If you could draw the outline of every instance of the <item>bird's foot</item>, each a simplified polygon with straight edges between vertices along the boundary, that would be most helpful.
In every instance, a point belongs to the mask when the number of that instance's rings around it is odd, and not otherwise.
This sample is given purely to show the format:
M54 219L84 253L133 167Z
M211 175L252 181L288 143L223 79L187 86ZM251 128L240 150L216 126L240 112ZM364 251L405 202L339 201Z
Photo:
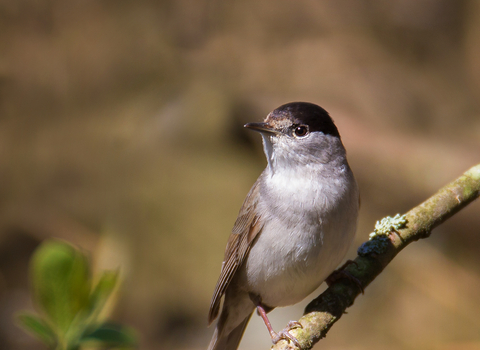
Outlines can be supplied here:
M265 307L258 303L257 307L257 311L260 316L263 320L270 334L273 344L275 344L282 339L292 342L296 347L301 348L298 340L288 332L291 330L297 328L304 328L299 322L295 321L290 321L284 329L278 333L274 331L269 320L267 316L267 312L265 311Z
M271 336L273 344L275 344L282 339L284 339L288 341L291 341L296 347L301 348L299 341L293 336L289 333L290 330L298 328L303 328L303 327L299 322L295 321L290 321L284 329L277 333L273 332L271 332Z
M364 290L362 284L359 279L352 275L352 274L345 270L346 267L352 264L354 264L358 267L357 263L356 262L351 260L347 260L340 268L334 271L327 277L326 282L328 286L330 286L334 284L340 280L345 278L351 281L356 284L359 288L362 294L364 294Z

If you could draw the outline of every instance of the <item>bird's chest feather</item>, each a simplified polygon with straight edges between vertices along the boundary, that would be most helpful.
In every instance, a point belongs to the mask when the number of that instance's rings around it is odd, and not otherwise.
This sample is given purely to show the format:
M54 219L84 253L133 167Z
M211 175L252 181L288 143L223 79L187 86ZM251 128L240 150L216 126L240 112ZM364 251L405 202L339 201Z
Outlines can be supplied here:
M253 245L246 261L247 280L246 285L263 296L267 305L270 300L271 304L277 306L283 304L288 305L299 301L316 288L331 271L331 265L340 263L334 257L339 254L336 250L335 228L336 224L332 218L331 212L336 210L342 196L338 193L338 186L328 181L314 181L310 176L272 176L262 190L262 199L257 208L264 222L263 228Z

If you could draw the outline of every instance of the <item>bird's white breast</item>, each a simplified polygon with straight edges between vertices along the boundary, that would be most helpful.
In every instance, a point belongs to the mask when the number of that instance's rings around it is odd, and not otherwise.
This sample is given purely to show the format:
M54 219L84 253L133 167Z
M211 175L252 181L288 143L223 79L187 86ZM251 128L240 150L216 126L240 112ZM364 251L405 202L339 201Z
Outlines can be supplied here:
M319 286L343 259L354 235L358 208L358 194L355 181L347 164L335 176L323 177L317 168L315 172L307 166L295 167L295 171L286 169L272 173L267 169L260 189L261 197L257 206L257 210L264 224L263 228L253 245L246 260L240 281L248 291L260 296L264 304L272 307L289 305L299 302Z

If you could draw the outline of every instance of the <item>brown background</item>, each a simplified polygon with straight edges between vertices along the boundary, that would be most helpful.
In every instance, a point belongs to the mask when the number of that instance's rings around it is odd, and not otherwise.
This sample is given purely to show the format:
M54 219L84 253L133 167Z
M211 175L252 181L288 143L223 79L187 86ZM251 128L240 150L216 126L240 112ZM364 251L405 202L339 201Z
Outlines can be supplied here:
M359 244L367 238L377 219L407 211L480 160L480 2L473 0L398 0L262 1L176 0L150 1L102 0L0 0L0 349L35 349L41 346L13 326L12 313L30 306L26 265L33 249L47 237L60 237L89 250L97 269L122 267L123 283L112 318L134 327L140 335L142 349L205 349L213 329L206 329L206 315L228 235L244 197L265 165L258 135L244 131L244 122L261 120L271 110L284 103L299 100L318 103L330 112L340 130L361 189L362 206L357 237L349 255L353 257ZM480 349L480 203L476 202L436 230L430 239L412 245L372 284L317 348L332 349ZM257 316L252 319L241 349L269 349L269 337ZM289 320L299 318L306 303L272 312L273 327L280 330Z

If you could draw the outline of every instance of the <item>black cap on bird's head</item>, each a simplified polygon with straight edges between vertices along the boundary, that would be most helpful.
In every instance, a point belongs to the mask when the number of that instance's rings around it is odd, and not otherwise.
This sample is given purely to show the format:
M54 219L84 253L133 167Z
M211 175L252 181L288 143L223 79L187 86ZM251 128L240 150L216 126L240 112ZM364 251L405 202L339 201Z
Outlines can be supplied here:
M340 137L339 133L332 119L326 110L319 106L311 103L303 102L293 102L282 105L270 113L268 115L263 123L247 123L245 127L261 132L276 134L284 134L297 137L303 137L312 132L321 132L326 135L330 135Z

